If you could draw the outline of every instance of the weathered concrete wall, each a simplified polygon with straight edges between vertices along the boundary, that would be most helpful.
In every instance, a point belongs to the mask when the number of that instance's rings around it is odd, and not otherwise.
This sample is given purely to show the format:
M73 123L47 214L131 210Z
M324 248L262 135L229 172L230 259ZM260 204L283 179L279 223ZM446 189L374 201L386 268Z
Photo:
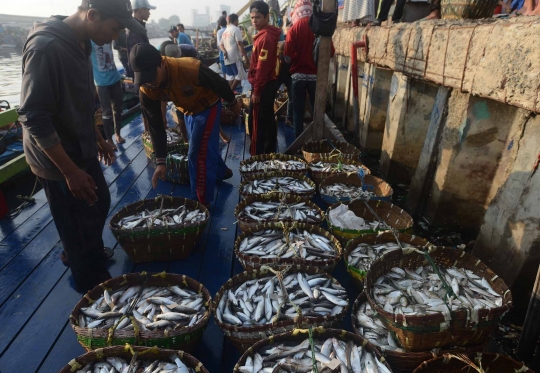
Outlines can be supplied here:
M382 178L391 183L400 183L409 184L416 171L430 122L433 107L438 90L437 86L421 81L407 77L400 73L394 73L392 78L386 122L383 134L383 142L380 163L380 169Z

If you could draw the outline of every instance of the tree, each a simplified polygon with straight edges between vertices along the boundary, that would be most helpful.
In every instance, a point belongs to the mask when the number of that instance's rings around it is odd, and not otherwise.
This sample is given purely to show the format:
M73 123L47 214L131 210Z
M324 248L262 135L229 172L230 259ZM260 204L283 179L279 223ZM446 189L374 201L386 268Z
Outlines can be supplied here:
M171 25L170 26L169 20L164 18L160 18L158 21L158 24L160 28L164 30L168 30Z
M180 19L177 15L173 15L168 19L170 24L170 25L174 25L176 26L179 22L180 24Z

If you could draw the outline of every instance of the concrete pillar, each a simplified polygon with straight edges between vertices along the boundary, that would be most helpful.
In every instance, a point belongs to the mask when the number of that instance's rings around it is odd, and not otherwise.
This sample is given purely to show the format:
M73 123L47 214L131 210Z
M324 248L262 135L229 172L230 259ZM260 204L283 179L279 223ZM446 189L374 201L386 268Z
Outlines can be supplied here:
M364 70L364 75L360 97L360 128L359 130L360 146L367 151L379 152L382 148L383 134L386 118L387 109L389 101L390 86L393 73L392 71L377 68L373 65L365 63Z
M410 78L400 73L394 73L391 82L390 96L383 137L382 151L380 161L381 178L391 183L398 183L409 184L415 173L427 134L434 105L438 90L437 86L421 81Z
M348 99L347 95L348 93L348 86L350 82L350 72L348 75L349 67L349 62L347 57L339 55L335 59L338 72L336 86L336 103L334 109L334 122L340 122L345 125L345 106Z

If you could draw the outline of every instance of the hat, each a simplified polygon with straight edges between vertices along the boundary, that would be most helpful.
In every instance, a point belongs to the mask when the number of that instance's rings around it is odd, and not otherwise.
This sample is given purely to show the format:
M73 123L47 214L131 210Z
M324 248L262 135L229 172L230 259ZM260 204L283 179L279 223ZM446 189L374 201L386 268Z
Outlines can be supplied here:
M179 30L175 27L177 26L171 26L168 32L170 33L174 31L178 31Z
M156 7L149 4L148 0L132 0L132 6L133 10L143 8L152 9L150 10L156 9Z
M140 34L144 34L148 31L132 16L132 8L129 0L82 0L82 6L91 9L95 9L104 14L111 16L117 20L126 28L133 32Z
M153 82L156 78L157 72L157 67L161 66L162 58L160 52L150 44L144 43L139 43L133 47L130 53L130 63L131 67L134 72L134 84L139 85Z
M311 16L313 12L313 7L311 1L312 0L297 0L296 4L291 17L292 18L292 22L293 24L298 20L302 18L311 17Z

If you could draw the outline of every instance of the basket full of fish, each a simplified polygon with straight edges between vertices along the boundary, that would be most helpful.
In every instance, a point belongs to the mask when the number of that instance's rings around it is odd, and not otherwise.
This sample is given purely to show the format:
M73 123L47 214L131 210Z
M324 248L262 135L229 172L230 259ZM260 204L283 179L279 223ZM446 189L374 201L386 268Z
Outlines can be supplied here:
M302 152L305 160L309 163L319 162L323 159L339 155L344 158L357 160L362 152L350 143L343 141L331 141L326 139L324 140L307 142L302 148Z
M241 230L245 231L263 223L281 222L286 223L292 223L297 222L317 226L323 222L324 218L324 212L314 203L297 196L274 194L268 195L259 195L247 197L238 204L235 210L235 215Z
M177 372L188 373L208 373L207 369L203 366L201 362L186 352L166 349L133 346L129 345L123 346L108 347L98 351L91 351L72 360L57 373L100 373L104 372L125 373L147 372L158 373L173 373Z
M210 293L202 284L184 275L170 274L166 273L150 274L144 272L125 275L109 280L93 289L78 302L70 316L70 323L80 344L88 351L109 346L129 344L140 346L156 346L162 348L189 350L198 342L207 326L213 307Z
M359 336L344 330L317 328L312 328L311 333L309 329L296 329L290 332L278 335L258 342L244 353L234 367L233 373L255 373L272 372L276 373L301 372L315 372L315 363L318 372L325 372L360 373L364 372L375 373L388 373L393 372L385 360L373 346L365 343L364 339Z
M190 183L188 161L187 149L182 149L176 150L168 154L166 158L166 174L165 179L168 181L179 184L183 184L185 185Z
M317 186L326 178L331 175L342 173L358 173L359 170L363 170L364 174L370 174L370 170L360 162L354 159L346 158L341 154L336 154L331 157L322 157L318 162L310 162L308 166L310 171L311 178Z
M428 241L422 238L407 234L394 234L390 232L382 232L378 234L373 234L363 235L349 241L344 250L344 258L347 271L352 277L353 281L358 289L363 289L364 280L371 266L374 261L393 251L411 248L411 247L424 248L430 245ZM395 240L397 236L399 243Z
M346 242L359 236L365 234L375 233L381 231L391 229L401 232L407 232L411 230L413 225L413 219L409 214L399 207L389 202L378 200L356 200L349 203L340 203L332 205L328 210L326 217L326 221L330 232L341 240Z
M390 185L381 179L371 175L366 175L362 177L357 173L352 173L346 174L342 173L329 176L320 183L319 190L321 196L326 203L331 205L340 202L346 202L357 199L374 200L381 200L390 201L393 191Z
M317 267L324 271L331 272L339 261L341 257L342 249L338 240L322 228L299 223L290 225L279 223L260 224L242 233L235 242L235 253L240 262L246 270L256 269L264 265L274 268L291 265L312 266Z
M378 316L367 301L366 292L362 292L354 303L352 311L352 324L354 332L361 336L374 346L385 358L392 369L394 373L410 373L415 369L423 362L431 359L435 356L440 356L445 353L470 353L482 351L485 345L472 346L465 348L459 348L443 351L436 349L430 351L420 352L408 352L402 348L395 336L378 317Z
M257 174L245 177L240 186L240 195L244 198L254 195L277 194L286 194L296 196L308 201L315 195L316 187L313 181L304 176L297 173L285 172L267 172L269 173Z
M429 247L426 251L410 247L402 250L393 250L372 263L365 280L366 292L371 307L379 314L381 319L396 336L402 347L408 351L425 351L434 348L462 347L483 344L497 327L500 319L510 308L512 303L512 294L502 279L478 259L458 249Z
M240 162L240 172L243 178L244 177L260 173L273 172L277 171L295 173L302 175L307 174L308 168L306 162L299 158L294 156L278 153L272 153L270 154L265 154L253 156Z
M348 309L349 301L345 289L331 276L314 267L291 266L280 272L265 266L258 270L246 271L233 277L223 285L214 298L215 309L214 314L216 322L224 333L240 351L244 351L260 340L273 335L287 332L297 328L318 327L334 327L341 323Z
M479 352L466 354L449 352L451 353L446 353L439 357L424 362L412 373L452 373L475 372L518 373L535 373L530 369L521 362L514 360L507 356L494 353L481 353Z
M167 154L174 152L179 152L187 154L187 150L189 145L183 141L181 134L177 128L166 128L167 144ZM142 140L145 150L147 157L153 161L155 160L154 150L152 140L149 132L144 132L142 136Z
M204 230L209 219L209 212L205 206L195 201L183 198L160 195L154 199L150 199L134 203L127 206L114 215L109 224L111 230L117 240L128 255L136 263L164 260L179 260L187 258L196 244L198 238Z

